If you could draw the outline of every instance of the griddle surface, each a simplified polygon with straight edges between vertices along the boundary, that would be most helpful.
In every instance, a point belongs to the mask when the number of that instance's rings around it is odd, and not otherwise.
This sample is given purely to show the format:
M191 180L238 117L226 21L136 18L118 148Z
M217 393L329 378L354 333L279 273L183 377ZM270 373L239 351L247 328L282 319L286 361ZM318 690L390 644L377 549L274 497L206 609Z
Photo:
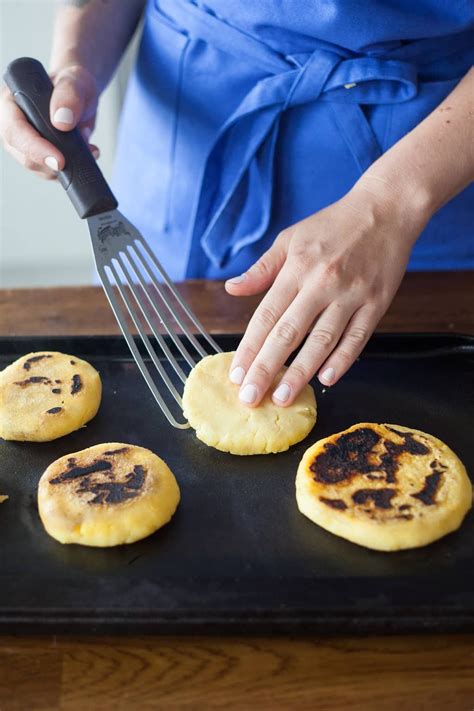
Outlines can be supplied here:
M211 632L314 632L351 633L474 630L474 516L471 510L460 530L429 546L390 554L370 551L329 534L298 513L293 488L297 466L306 448L319 439L361 421L396 423L426 431L445 441L463 461L472 477L474 471L473 440L474 404L473 385L474 339L455 335L375 335L361 358L335 388L324 391L315 381L319 422L306 440L280 455L237 457L213 450L197 440L192 430L182 431L171 429L149 392L122 339L113 337L41 338L0 338L0 369L28 351L57 350L88 359L100 372L105 390L98 416L85 428L50 443L17 443L0 441L0 494L9 494L9 501L0 505L0 632ZM111 549L97 549L57 543L45 533L37 513L36 486L45 468L58 457L105 441L126 442L150 448L166 461L179 481L183 499L172 522L144 541ZM239 337L225 336L216 339L225 350L235 349Z

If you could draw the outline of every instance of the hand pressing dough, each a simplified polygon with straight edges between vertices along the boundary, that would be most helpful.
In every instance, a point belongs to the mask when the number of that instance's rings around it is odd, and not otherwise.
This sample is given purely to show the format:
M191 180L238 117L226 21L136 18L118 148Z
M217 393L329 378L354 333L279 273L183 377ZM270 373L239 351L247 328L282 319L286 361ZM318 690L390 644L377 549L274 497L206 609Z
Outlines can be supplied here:
M472 487L463 464L449 447L437 438L423 432L397 425L361 423L317 442L306 451L299 466L296 479L296 497L299 510L319 526L354 543L380 551L393 551L427 545L459 527L472 504Z
M222 451L238 455L265 454L283 452L292 445L304 439L312 429L316 421L316 402L314 392L311 386L307 385L292 405L285 407L276 406L271 399L271 395L286 369L281 371L260 405L253 409L239 402L239 386L232 383L228 376L233 356L232 351L203 358L193 369L186 382L183 397L183 405L184 415L195 430L198 438L208 445Z
M105 443L62 457L51 464L41 477L38 488L38 503L40 516L47 533L63 544L76 543L88 546L106 547L135 542L150 535L169 521L175 512L180 499L179 487L172 473L164 461L148 449L121 443Z
M42 442L52 440L68 434L81 427L95 416L100 405L102 389L99 373L88 363L74 356L56 352L43 351L36 353L30 353L20 358L0 372L0 437L9 440Z

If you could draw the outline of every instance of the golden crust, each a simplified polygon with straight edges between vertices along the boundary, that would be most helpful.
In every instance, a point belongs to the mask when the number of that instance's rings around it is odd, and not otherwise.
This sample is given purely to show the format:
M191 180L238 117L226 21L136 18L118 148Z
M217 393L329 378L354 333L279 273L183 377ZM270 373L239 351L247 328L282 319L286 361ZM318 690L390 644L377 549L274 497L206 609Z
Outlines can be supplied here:
M105 443L62 457L51 464L42 475L38 487L38 502L40 517L47 532L60 543L78 543L83 545L105 547L135 542L151 534L169 521L175 512L180 499L180 492L175 478L165 462L148 449L121 443Z
M50 441L70 433L84 425L95 416L100 405L102 390L100 377L97 371L87 362L71 355L55 352L42 351L38 353L30 353L20 358L3 370L0 374L0 436L6 440L29 441Z
M296 480L296 496L299 510L314 522L329 531L355 543L378 550L391 551L426 545L457 529L472 505L472 487L463 464L446 444L429 434L402 426L370 423L361 423L317 442L305 452L298 469Z
M276 453L284 451L307 436L316 422L316 403L313 388L308 384L292 405L285 408L276 406L271 399L271 394L285 371L281 371L274 384L258 407L250 409L238 400L239 386L230 382L228 375L234 353L228 352L206 357L197 364L190 374L185 385L183 397L184 415L195 430L198 438L208 445L222 451L238 455L247 455Z

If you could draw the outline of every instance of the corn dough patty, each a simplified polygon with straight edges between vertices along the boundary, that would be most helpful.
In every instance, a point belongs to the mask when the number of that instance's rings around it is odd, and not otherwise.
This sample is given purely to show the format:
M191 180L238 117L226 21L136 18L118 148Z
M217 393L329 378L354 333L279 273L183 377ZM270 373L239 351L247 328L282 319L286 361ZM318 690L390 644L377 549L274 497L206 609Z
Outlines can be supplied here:
M180 499L180 491L175 478L165 462L148 449L121 443L105 443L62 457L51 464L41 477L38 488L38 503L40 516L47 533L62 543L76 543L89 546L106 547L135 542L148 536L167 523L174 514Z
M316 524L333 533L357 544L380 551L392 551L423 546L440 538L459 527L472 504L472 487L463 464L450 448L440 440L426 433L397 425L361 423L317 442L305 452L299 466L296 478L296 497L299 510Z
M183 397L183 405L184 415L195 430L198 438L208 445L222 451L238 455L247 455L277 453L287 450L290 446L304 439L312 429L316 421L316 402L314 392L311 386L307 385L292 405L284 408L276 406L271 399L271 394L282 377L285 369L281 371L260 405L255 408L250 408L242 404L238 399L239 386L232 383L228 376L233 356L232 351L203 358L193 369L186 382Z
M44 351L23 356L0 372L0 436L6 440L29 441L50 441L73 432L92 419L97 413L101 400L102 388L99 374L89 363L74 356L61 353Z

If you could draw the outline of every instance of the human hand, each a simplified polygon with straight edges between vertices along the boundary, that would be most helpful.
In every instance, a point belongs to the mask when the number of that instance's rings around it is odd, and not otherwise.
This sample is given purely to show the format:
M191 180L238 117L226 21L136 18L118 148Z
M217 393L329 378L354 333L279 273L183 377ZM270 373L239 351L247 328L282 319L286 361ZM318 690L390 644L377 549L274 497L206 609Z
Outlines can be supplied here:
M3 140L5 150L9 153L21 164L28 169L47 179L55 179L58 171L65 167L65 159L62 153L52 144L41 136L31 125L16 103L7 87L3 87L0 94L0 135ZM98 97L97 85L91 73L82 66L74 65L63 69L51 77L55 88L50 102L50 116L53 124L58 130L69 131L77 126L88 144L95 125ZM99 157L99 150L96 145L89 144L90 149L96 159Z
M405 271L411 249L428 218L425 214L412 214L400 204L396 196L382 200L378 184L374 194L370 180L361 180L347 195L337 202L281 232L270 249L243 275L226 282L226 291L235 296L253 295L269 289L252 317L234 357L229 376L231 381L241 386L239 396L242 402L250 406L257 406L290 354L308 337L272 396L274 403L283 406L290 405L316 372L321 383L328 386L336 383L355 361L394 297Z

